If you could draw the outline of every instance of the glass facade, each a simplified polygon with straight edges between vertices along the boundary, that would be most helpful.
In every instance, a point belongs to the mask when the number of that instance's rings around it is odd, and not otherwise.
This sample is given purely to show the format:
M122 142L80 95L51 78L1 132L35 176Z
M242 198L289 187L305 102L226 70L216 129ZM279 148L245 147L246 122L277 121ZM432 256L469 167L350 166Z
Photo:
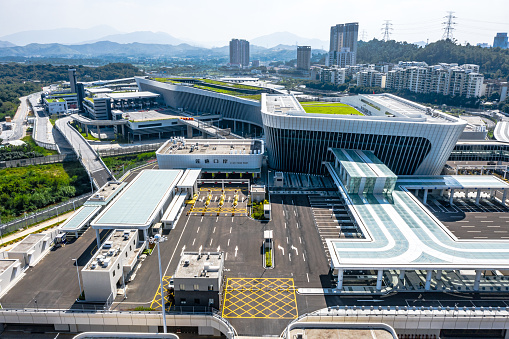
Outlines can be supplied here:
M509 162L509 144L457 144L454 148L449 157L449 161L493 161L495 162L500 161L505 162Z
M326 174L326 168L322 165L323 161L333 162L334 157L332 153L328 152L328 148L337 148L370 150L397 175L408 175L413 174L431 150L431 142L423 137L385 135L350 133L318 131L281 129L265 126L265 130L270 166L276 170L282 171L319 174Z

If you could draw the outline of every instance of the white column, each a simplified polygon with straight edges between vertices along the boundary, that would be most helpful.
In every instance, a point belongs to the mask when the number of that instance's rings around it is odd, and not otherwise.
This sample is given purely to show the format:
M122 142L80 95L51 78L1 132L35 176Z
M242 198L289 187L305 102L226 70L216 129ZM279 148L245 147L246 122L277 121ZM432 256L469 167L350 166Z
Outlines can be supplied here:
M442 189L440 192L440 196L443 196L445 191L445 189Z
M399 275L399 280L404 280L405 274L405 270L400 270Z
M99 249L101 245L101 242L99 229L95 229L96 233L97 248Z
M425 286L425 290L430 290L431 279L433 271L432 270L428 270L427 273Z
M343 278L344 270L342 269L338 269L337 284L337 289L342 289L343 287Z
M476 274L474 284L474 291L478 291L479 289L480 281L482 270L476 270Z
M507 189L504 189L503 192L502 203L505 207L507 195Z
M383 270L384 269L379 269L381 270L378 270L377 282L376 286L376 290L380 291L382 287Z
M419 190L417 189L415 189L415 193L414 193L417 198L418 196Z
M453 200L454 196L454 189L451 189L450 191L449 204L452 205L454 204Z
M423 204L427 204L427 200L428 190L426 189L424 189Z
M478 189L477 191L475 203L476 205L480 205L479 204L481 193L481 189Z
M144 240L147 244L148 246L148 231L147 229L143 229L143 232Z
M441 279L442 271L443 270L437 270L436 275L436 280L440 280Z

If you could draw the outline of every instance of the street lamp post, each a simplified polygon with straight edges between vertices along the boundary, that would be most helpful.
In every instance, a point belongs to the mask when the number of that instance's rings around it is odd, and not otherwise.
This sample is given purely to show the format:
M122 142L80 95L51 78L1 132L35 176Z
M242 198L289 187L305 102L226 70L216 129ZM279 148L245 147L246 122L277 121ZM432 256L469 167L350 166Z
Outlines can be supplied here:
M160 250L158 245L168 239L167 238L167 237L156 234L153 238L149 239L149 242L154 243L156 244L158 252L158 261L159 267L160 283L161 303L162 307L163 325L164 334L165 333L167 333L167 330L165 314L165 304L164 291L162 275L161 263Z
M79 274L78 260L76 259L71 259L75 262L77 273L77 275L79 287L80 295L79 293L80 297L82 293L82 290Z

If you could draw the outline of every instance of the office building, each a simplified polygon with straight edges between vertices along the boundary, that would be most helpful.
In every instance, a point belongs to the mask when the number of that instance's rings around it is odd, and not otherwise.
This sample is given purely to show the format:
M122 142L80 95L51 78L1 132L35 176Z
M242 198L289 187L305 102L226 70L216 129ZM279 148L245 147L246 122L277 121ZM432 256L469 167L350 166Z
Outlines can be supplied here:
M77 91L77 86L76 88L77 82L77 80L76 69L68 69L68 73L69 77L70 87L71 93L76 93Z
M300 70L308 71L310 70L311 62L311 47L309 46L298 46L297 49L297 69Z
M241 39L232 39L229 46L230 48L230 65L240 67L248 67L250 59L249 46L249 42L245 40Z
M338 24L331 27L330 36L330 44L329 55L326 61L328 66L334 66L344 67L347 65L356 65L356 59L358 35L358 23L347 23L345 24Z
M201 168L204 173L219 173L247 175L248 174L257 177L261 174L262 161L264 152L264 144L263 140L247 139L234 140L228 139L195 139L173 138L163 144L156 152L158 163L160 169L176 169Z
M139 246L138 239L138 234L136 230L114 230L91 259L81 271L81 275L83 280L83 286L86 300L98 302L112 301L116 296L118 287L123 288L129 276L137 261L138 256L143 248Z
M209 252L205 253L195 252L183 252L177 268L173 277L174 281L175 303L179 306L203 306L219 308L219 296L222 289L222 281L224 262L224 257L222 252Z
M493 48L500 48L504 49L509 48L508 36L507 33L497 33L497 34L494 39L493 46Z

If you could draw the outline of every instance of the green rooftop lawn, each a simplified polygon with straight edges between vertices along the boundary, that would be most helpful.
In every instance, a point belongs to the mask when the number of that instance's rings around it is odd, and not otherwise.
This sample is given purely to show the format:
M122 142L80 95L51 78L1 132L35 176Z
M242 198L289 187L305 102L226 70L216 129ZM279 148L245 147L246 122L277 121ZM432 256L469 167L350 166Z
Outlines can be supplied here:
M354 115L364 115L358 111L354 108L348 105L340 103L328 102L301 102L301 104L306 113L323 114L331 114Z
M261 99L261 95L259 94L255 95L251 95L232 90L219 89L219 88L212 87L200 85L194 85L195 88L197 88L215 92L234 96L247 99L255 100L259 100Z
M237 84L233 83L220 81L208 79L198 79L201 80L203 82L212 84L224 86L241 89L260 90L260 88L258 87L246 85Z

